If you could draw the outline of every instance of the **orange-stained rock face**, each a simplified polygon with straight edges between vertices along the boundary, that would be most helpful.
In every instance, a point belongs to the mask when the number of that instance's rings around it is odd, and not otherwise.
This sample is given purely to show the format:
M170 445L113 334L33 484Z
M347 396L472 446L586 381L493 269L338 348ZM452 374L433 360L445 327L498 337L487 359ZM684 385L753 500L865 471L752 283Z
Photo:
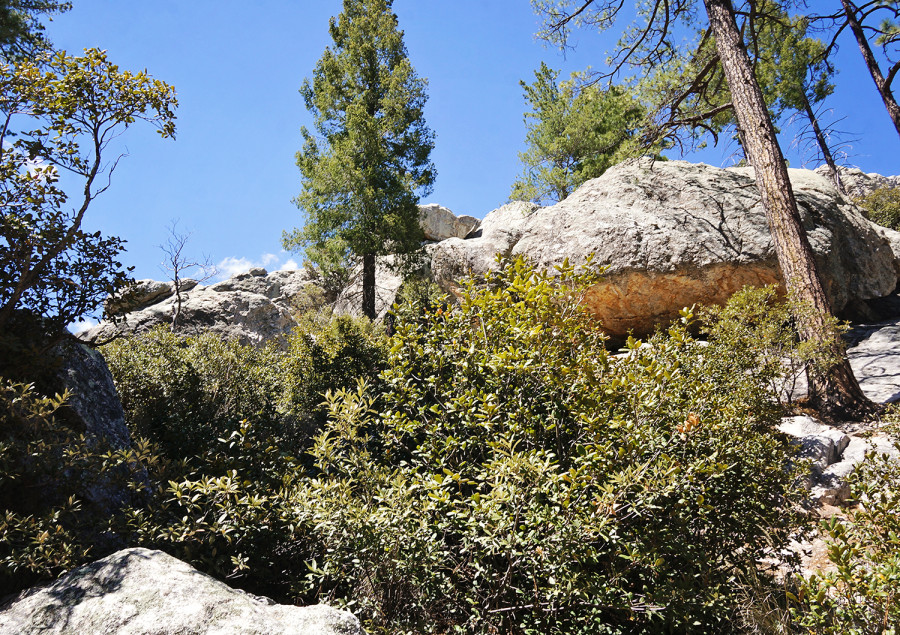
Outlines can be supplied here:
M663 273L652 273L637 271L627 271L607 276L604 282L593 287L585 297L584 303L609 334L616 337L623 337L631 333L638 337L652 332L657 326L677 318L680 310L693 305L722 304L734 293L744 286L762 286L782 283L774 266L756 266L713 265L703 270Z
M658 162L632 161L615 166L600 177L586 183L566 199L550 207L538 208L521 203L508 204L485 217L480 230L466 239L452 238L431 246L431 271L436 282L449 291L467 274L479 276L496 267L495 254L528 256L539 269L551 270L566 260L578 266L591 253L596 264L607 267L606 281L590 292L587 303L611 335L646 334L677 316L680 309L696 304L720 304L744 286L780 283L780 273L765 214L751 168L724 169L681 161ZM813 249L827 294L836 312L859 301L887 296L895 290L900 272L900 233L873 225L823 177L809 170L789 170L802 222Z

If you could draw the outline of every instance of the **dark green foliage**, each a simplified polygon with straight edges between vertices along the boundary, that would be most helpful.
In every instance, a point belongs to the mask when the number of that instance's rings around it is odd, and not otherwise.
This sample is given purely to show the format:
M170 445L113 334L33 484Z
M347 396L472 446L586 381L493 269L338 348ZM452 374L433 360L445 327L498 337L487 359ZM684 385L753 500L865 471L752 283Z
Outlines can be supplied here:
M104 545L113 544L113 536L108 533L111 519L80 498L86 492L98 488L109 490L130 480L131 466L145 459L146 448L138 442L133 450L110 451L100 440L87 438L61 415L65 396L44 397L30 385L15 383L0 378L0 596L20 590L40 580L57 575L90 559L104 556Z
M880 225L896 230L900 230L900 188L880 187L866 195L855 199L856 204L860 206L869 220Z
M282 375L285 385L285 408L306 422L305 429L319 431L328 413L324 401L325 392L354 387L360 378L375 381L382 368L385 355L385 339L379 328L368 321L347 316L331 316L327 312L317 313L311 312L301 319L301 324L291 337L287 354L283 357Z
M288 603L295 599L294 589L305 574L310 551L302 528L296 524L294 509L296 484L307 476L307 471L295 455L265 428L246 420L237 422L233 431L211 442L193 468L182 462L160 461L150 475L154 483L153 496L147 505L131 509L117 528L133 544L162 549L235 586ZM304 603L315 603L315 597L308 597Z
M163 327L158 327L145 336L120 339L104 347L104 353L126 413L126 421L133 432L158 444L163 454L172 459L200 460L215 445L218 438L227 437L245 418L279 437L283 431L278 411L284 379L279 374L279 355L271 348L256 348L222 340L213 334L205 334L195 337L179 337Z
M531 111L525 113L527 151L518 155L526 170L512 186L510 200L559 201L565 198L584 182L599 176L614 164L643 152L637 136L645 111L621 86L602 90L596 86L577 87L577 75L567 82L558 82L559 73L543 63L535 73L535 83L520 82Z
M1 0L0 5L0 56L6 60L26 58L50 47L50 43L44 36L44 27L40 20L42 16L51 16L71 9L71 2L52 0Z
M285 248L304 248L307 258L320 267L326 279L342 279L361 257L369 275L363 281L363 311L374 319L374 256L392 254L403 264L412 266L424 239L419 223L418 196L429 193L436 174L429 158L434 138L423 117L426 81L417 76L409 60L391 0L344 0L342 14L329 22L333 46L326 49L313 72L312 80L306 79L301 89L307 109L315 116L316 137L303 127L304 147L296 156L303 180L303 191L295 201L307 216L305 227L283 235Z
M605 352L603 335L579 305L579 297L597 275L564 267L556 278L536 272L519 259L488 279L488 289L468 287L457 310L436 309L423 321L420 307L401 311L381 387L364 387L331 395L331 417L313 449L320 476L298 490L297 514L314 535L317 555L307 588L324 590L329 601L346 603L368 620L369 627L395 632L498 632L555 633L727 631L738 610L734 576L754 570L766 550L783 544L792 525L792 476L783 468L792 449L771 432L779 414L762 377L751 373L724 345L700 346L680 323L646 343L631 341L626 355L614 357Z
M252 421L254 433L266 436L283 450L300 455L324 418L323 393L355 385L358 377L375 378L384 356L383 338L368 321L309 313L292 336L286 352L270 347L259 348L225 340L208 333L193 337L181 337L160 326L144 336L120 339L102 348L126 412L126 419L133 433L151 440L171 459L186 459L198 467L207 461L205 456L222 439L239 430L242 421Z
M162 326L145 336L116 341L104 348L132 430L158 442L164 458L151 475L156 487L151 504L131 511L122 530L135 543L163 549L237 585L290 603L305 573L310 551L294 513L296 484L308 475L311 460L304 453L324 419L323 393L355 384L358 377L375 378L384 357L383 338L369 321L310 312L293 335L286 351L224 342L211 334L178 338Z
M772 285L763 288L745 287L733 295L724 307L713 306L704 308L701 312L704 332L714 341L729 351L738 366L744 368L762 385L767 384L770 393L783 403L791 403L799 384L810 374L815 375L822 372L837 361L834 351L815 340L799 340L795 326L798 320L803 320L812 309L792 297L780 298L776 286ZM835 337L839 337L847 328L836 319L830 317L825 326L832 330Z

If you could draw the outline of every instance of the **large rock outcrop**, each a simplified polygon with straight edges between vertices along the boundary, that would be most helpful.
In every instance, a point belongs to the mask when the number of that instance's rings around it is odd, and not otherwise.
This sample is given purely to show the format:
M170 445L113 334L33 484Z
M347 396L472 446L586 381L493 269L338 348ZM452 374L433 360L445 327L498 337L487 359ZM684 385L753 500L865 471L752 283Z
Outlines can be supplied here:
M480 276L497 266L496 255L528 255L539 268L551 269L566 260L578 265L592 252L596 263L607 266L605 281L593 288L585 301L610 334L619 337L631 332L642 335L671 319L686 305L722 303L743 286L782 283L763 207L750 168L723 169L680 161L656 162L628 161L585 184L561 203L543 208L531 203L513 202L491 212L480 223L471 217L458 217L438 204L421 206L422 226L432 243L425 245L426 261L423 270L447 291L453 292L466 275ZM809 170L790 170L798 205L834 308L851 317L875 318L864 302L892 294L900 275L900 233L876 226L865 219L854 205L838 193L826 176ZM206 329L247 343L280 342L295 325L291 309L298 303L310 308L310 297L325 298L310 272L253 270L213 285L196 287L184 294L181 323L184 334ZM174 299L170 284L142 280L130 296L112 303L128 311L125 326L104 324L84 334L95 341L123 332L140 332L171 321ZM378 316L382 318L395 299L403 278L390 268L391 256L378 259L376 299ZM360 275L333 299L336 312L358 314L361 302ZM890 184L900 178L865 175L857 170L844 173L858 176L859 187Z
M322 605L307 607L286 606L233 589L162 552L136 548L117 552L103 559L75 570L46 586L26 591L0 611L0 635L201 635L214 633L220 635L362 635L360 624L352 614Z
M437 204L419 205L420 215L420 224L427 241L439 241L454 237L463 238L478 227L479 220L471 216L464 215L458 216L448 209Z
M89 438L107 445L112 449L128 449L131 445L130 433L125 422L124 411L106 362L100 352L77 342L65 341L56 348L61 360L57 372L58 392L67 391L69 395L65 407L65 417Z
M642 334L675 317L683 306L722 303L742 286L780 283L780 273L762 204L750 168L722 169L679 161L655 162L629 161L582 185L574 194L556 205L537 209L521 204L507 205L486 216L477 235L465 240L449 239L434 246L431 269L437 282L449 290L466 273L479 275L494 267L494 252L528 255L539 268L550 269L567 259L576 265L592 252L597 263L608 267L604 282L592 289L585 302L612 335ZM823 177L806 169L790 171L804 226L817 257L829 297L837 311L860 301L886 296L896 288L900 266L890 243L896 233L877 229Z
M182 291L182 304L178 330L186 335L208 330L228 339L235 339L247 344L259 344L270 341L283 344L296 323L293 310L310 308L323 298L321 290L316 284L314 275L305 270L279 271L269 273L263 268L255 268L213 285L191 285ZM105 322L82 333L80 337L86 341L101 342L125 333L142 334L161 324L171 324L176 298L171 284L144 280L137 284L138 292L125 294L126 300L115 301L126 312L118 323Z
M88 445L101 450L126 450L131 448L131 439L123 408L106 362L100 352L78 342L64 341L55 349L60 359L54 390L59 393L67 392L67 402L54 415L64 421L74 430L83 434ZM140 483L148 481L146 469L136 464L120 466L109 472L94 475L92 479L77 482L84 488L77 493L87 513L105 517L134 502L135 494L129 486L129 481ZM58 497L60 483L47 482L43 485L45 502ZM116 538L111 534L91 537L95 543L116 544Z
M838 167L839 174L843 185L849 195L854 198L866 196L877 188L900 188L900 176L886 176L875 173L866 173L857 168L845 167ZM828 166L821 166L814 171L818 174L830 179Z

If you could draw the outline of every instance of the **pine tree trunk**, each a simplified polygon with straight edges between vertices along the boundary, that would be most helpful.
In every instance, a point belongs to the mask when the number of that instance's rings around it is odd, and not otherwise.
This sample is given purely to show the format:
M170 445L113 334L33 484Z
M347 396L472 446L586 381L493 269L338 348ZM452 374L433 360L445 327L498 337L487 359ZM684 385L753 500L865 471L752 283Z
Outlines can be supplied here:
M900 136L900 107L894 97L889 85L887 84L876 59L875 58L862 27L857 18L857 8L848 0L841 0L842 5L850 27L856 39L865 62L897 131Z
M847 196L847 192L841 180L839 171L833 157L824 134L819 125L818 119L805 93L803 93L802 97L804 109L812 127L818 145L830 172L831 179L837 189L842 195Z
M375 305L375 288L376 256L373 254L363 255L362 313L371 320L375 320L377 316Z
M820 278L812 249L804 232L783 156L761 91L753 73L749 58L738 30L730 0L704 0L710 26L729 87L747 158L752 164L786 287L812 309L798 321L799 335L805 340L817 341L839 355L841 361L822 376L813 377L810 386L810 398L814 405L827 414L842 417L858 417L871 411L875 407L863 394L851 370L840 338L827 327L827 320L831 315L831 309Z

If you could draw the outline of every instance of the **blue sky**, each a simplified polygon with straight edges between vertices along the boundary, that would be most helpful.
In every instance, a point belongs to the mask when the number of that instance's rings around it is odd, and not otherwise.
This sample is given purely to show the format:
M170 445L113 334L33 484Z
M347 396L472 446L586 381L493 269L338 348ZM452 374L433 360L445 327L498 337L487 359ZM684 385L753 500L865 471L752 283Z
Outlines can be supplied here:
M194 255L208 255L226 273L260 264L272 270L302 259L281 250L281 231L303 224L302 214L291 202L301 186L293 155L301 147L300 126L312 127L298 90L329 42L327 18L340 12L341 0L153 0L74 0L74 10L54 19L47 32L57 46L76 54L86 47L102 47L122 69L145 70L176 87L179 100L176 141L163 141L148 127L133 126L120 140L128 156L120 162L109 191L94 203L85 221L88 228L127 239L126 265L134 265L136 278L165 278L159 267L168 224L177 218L180 230L193 232L187 250ZM429 81L428 124L437 133L433 158L438 174L433 193L422 202L440 203L457 213L480 217L506 202L511 183L520 171L517 155L523 148L525 107L519 80L530 81L541 60L568 73L591 65L600 69L617 34L577 33L574 50L563 55L533 39L538 23L526 0L394 0L412 64ZM846 163L869 171L896 174L898 139L852 41L844 41L838 62L837 94L828 102L852 143ZM731 148L709 150L689 158L717 165L729 165ZM801 157L788 153L792 166L800 166Z

